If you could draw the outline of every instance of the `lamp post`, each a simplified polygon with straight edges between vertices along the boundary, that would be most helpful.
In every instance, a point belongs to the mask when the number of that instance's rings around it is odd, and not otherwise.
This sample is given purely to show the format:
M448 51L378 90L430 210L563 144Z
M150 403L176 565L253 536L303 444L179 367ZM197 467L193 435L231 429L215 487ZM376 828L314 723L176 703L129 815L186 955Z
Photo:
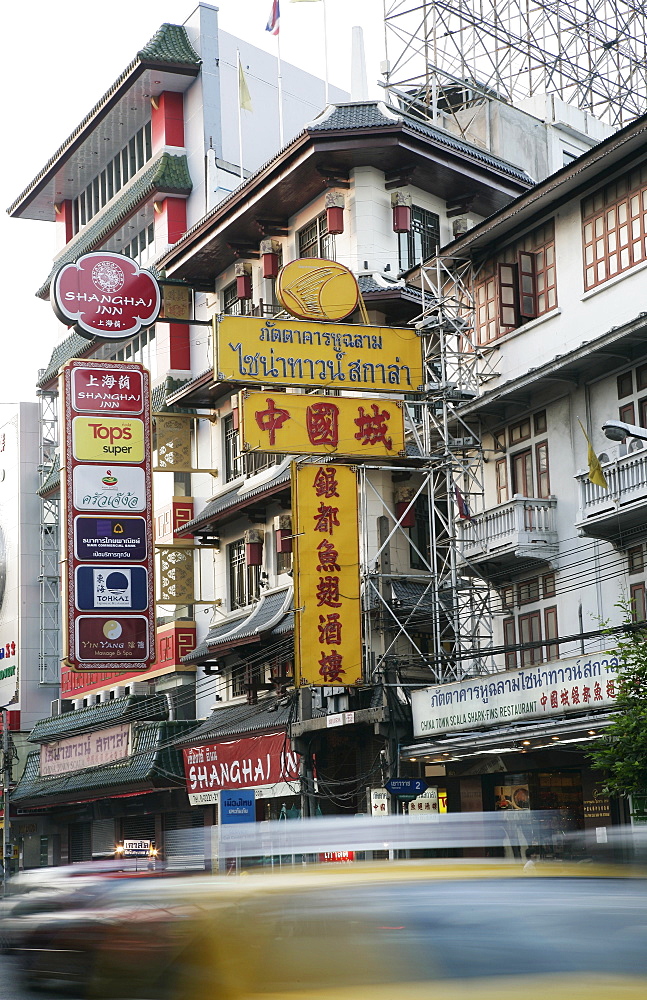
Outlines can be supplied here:
M614 420L608 420L602 425L602 429L606 437L611 440L618 442L623 441L628 437L635 437L643 440L647 440L647 428Z

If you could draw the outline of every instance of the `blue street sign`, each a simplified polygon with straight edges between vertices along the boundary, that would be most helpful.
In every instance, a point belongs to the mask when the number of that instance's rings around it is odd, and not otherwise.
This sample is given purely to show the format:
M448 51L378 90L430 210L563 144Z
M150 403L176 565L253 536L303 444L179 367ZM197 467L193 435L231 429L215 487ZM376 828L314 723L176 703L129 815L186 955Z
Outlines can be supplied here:
M148 605L148 575L145 567L102 564L97 566L81 566L76 568L75 576L76 606L79 611L144 611Z
M255 793L254 789L222 790L220 797L220 824L225 825L237 824L255 821Z
M94 561L143 562L147 555L146 520L142 517L94 516L78 515L74 520L75 536L75 555L78 560L84 562Z
M427 783L422 779L400 778L391 779L385 783L385 788L393 795L400 797L414 798L423 793L428 788Z

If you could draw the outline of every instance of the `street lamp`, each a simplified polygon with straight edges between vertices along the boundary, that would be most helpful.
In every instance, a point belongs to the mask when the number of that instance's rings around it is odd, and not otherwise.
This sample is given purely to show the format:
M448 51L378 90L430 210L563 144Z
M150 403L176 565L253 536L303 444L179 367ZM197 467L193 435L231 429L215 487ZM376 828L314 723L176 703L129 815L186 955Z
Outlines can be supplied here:
M647 428L614 420L608 420L602 426L602 430L608 439L618 442L623 441L628 437L635 437L643 440L647 440Z

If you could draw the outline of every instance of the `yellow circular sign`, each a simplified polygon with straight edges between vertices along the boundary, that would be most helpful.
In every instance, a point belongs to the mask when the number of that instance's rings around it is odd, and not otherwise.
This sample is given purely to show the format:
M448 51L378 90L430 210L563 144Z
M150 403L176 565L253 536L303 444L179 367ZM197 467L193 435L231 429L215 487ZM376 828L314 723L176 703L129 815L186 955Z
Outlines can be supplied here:
M277 279L276 294L281 304L291 315L304 320L316 319L333 321L346 318L357 308L359 297L359 288L355 277L347 267L337 262L316 258L302 258L290 262L281 268Z

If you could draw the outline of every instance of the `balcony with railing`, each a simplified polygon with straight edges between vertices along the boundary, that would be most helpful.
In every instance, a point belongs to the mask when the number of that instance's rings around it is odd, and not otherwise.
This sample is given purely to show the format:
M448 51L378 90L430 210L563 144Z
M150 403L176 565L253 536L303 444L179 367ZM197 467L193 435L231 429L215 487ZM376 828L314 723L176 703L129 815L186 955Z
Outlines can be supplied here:
M558 540L555 519L557 501L555 497L544 498L532 498L515 495L511 500L473 515L471 519L461 521L458 526L461 551L467 563L472 563L485 577L496 575L506 571L522 570L529 560L549 564L556 557L558 550Z
M628 454L614 461L603 464L602 469L609 489L590 483L587 472L580 473L576 476L579 486L580 509L576 525L580 534L606 540L620 548L634 544L647 534L647 447Z

